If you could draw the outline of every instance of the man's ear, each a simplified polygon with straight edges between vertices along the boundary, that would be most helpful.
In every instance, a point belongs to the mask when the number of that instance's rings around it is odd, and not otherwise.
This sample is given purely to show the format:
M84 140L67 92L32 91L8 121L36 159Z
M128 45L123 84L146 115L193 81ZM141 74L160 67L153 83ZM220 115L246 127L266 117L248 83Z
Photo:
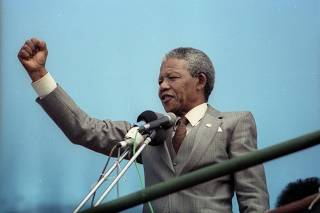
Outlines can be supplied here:
M204 73L201 73L197 74L198 81L197 88L197 89L202 90L202 89L204 90L207 80L207 78L205 74Z

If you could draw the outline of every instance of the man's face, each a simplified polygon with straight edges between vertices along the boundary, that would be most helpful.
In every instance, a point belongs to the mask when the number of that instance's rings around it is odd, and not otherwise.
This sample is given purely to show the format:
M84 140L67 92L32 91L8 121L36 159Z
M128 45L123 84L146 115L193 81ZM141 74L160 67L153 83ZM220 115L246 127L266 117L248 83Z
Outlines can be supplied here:
M187 68L187 63L185 60L173 58L168 58L161 66L159 78L159 97L167 113L168 112L172 112L180 116L184 115L190 110L194 107L204 102L203 97L203 91L199 89L199 82L197 77L192 77Z

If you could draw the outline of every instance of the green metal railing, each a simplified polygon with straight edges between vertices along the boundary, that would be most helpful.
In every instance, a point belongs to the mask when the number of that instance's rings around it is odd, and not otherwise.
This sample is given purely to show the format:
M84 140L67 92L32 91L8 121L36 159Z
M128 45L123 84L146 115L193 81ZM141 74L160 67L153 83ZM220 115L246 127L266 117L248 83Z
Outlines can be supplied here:
M116 212L150 201L186 188L194 186L213 179L251 167L277 158L295 152L320 144L320 130L274 145L266 148L251 152L242 156L231 159L218 164L207 166L178 177L173 178L167 181L153 185L147 188L119 198L106 203L94 208L82 212L88 213L109 212Z

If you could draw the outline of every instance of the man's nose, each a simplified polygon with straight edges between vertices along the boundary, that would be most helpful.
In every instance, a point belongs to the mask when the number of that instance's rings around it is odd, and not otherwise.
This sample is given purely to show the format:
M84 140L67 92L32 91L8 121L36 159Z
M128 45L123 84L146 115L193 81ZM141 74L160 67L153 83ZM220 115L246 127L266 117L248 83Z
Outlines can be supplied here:
M159 85L160 92L161 91L167 89L171 88L170 87L169 82L168 84L167 80L164 79Z

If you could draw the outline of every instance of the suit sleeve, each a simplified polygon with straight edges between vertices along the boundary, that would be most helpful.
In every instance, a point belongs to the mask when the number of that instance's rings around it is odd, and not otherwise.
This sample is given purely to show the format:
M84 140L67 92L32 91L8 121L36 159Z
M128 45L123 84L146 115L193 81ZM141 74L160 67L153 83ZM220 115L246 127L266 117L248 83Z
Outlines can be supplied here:
M235 190L237 197L240 213L258 212L256 213L265 212L269 207L269 199L264 169L263 165L258 165L235 173L233 178ZM242 113L236 124L233 131L230 146L230 157L232 158L243 155L249 152L253 151L257 149L257 134L255 122L253 117L250 112Z
M124 121L99 120L89 116L77 106L74 102L64 91L59 85L55 90L43 98L39 98L36 100L68 138L73 143L84 146L94 151L107 155L116 142L121 141L131 126L128 122Z

